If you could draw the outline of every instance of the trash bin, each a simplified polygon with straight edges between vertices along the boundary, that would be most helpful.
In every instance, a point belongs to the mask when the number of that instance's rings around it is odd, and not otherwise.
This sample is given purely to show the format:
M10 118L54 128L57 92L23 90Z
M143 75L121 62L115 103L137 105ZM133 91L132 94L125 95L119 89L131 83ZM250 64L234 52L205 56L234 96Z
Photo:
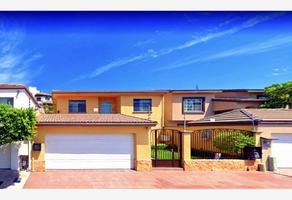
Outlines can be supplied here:
M265 172L266 170L265 165L263 164L258 164L258 171Z
M276 159L275 157L268 157L268 170L271 171L276 171L277 170Z

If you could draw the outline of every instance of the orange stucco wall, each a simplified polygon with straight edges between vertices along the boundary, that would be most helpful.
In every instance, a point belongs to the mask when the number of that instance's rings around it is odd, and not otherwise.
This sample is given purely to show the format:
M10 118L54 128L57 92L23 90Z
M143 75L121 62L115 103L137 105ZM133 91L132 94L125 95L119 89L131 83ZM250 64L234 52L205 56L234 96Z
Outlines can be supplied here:
M79 96L68 96L60 97L54 100L55 102L56 108L56 112L61 114L68 113L69 111L69 100L86 100L86 112L89 113L94 113L94 108L98 108L99 106L99 101L98 96L89 96L81 95Z
M157 122L158 123L156 127L154 128L161 128L163 125L163 96L152 96L148 95L150 96L121 96L121 114L123 114L136 117L153 120ZM143 112L142 113L138 112L134 112L133 100L136 98L151 98L152 100L152 111L151 113L147 113Z

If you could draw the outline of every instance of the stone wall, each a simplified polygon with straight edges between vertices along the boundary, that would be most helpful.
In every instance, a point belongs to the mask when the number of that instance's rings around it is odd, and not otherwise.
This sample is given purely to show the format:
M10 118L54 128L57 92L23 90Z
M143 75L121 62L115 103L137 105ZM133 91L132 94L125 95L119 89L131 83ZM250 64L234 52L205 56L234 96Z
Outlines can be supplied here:
M33 161L32 162L32 169L30 169L34 172L41 172L45 171L45 161L39 161L35 160Z
M229 159L221 160L216 160L198 159L194 159L192 160L187 160L183 161L183 167L185 171L249 171L256 171L258 167L258 161L246 160L227 160Z
M136 163L136 168L134 168L138 171L151 171L152 169L152 161L150 160L137 160Z

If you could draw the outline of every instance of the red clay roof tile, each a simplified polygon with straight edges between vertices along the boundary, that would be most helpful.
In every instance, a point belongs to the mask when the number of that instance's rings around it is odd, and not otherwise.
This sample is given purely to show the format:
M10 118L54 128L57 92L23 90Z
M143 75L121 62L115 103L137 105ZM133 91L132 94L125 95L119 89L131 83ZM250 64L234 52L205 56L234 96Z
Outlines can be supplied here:
M153 126L157 124L157 122L155 121L129 116L121 114L41 114L37 116L38 120L38 125L71 125L140 125Z

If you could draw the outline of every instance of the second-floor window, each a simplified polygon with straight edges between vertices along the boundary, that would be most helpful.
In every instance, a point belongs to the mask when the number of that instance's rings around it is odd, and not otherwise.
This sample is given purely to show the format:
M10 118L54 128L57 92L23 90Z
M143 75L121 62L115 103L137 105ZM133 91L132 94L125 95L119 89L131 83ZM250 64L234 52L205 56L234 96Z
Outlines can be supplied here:
M134 112L151 112L152 110L152 99L134 99Z
M10 97L0 97L0 104L10 104L13 108L14 104L14 99Z
M69 112L72 113L85 113L86 111L86 101L84 100L69 100Z
M183 113L200 113L204 112L204 98L202 97L184 97L183 100Z
M41 101L41 97L37 97L37 99L36 97L37 101L41 102L39 101Z

